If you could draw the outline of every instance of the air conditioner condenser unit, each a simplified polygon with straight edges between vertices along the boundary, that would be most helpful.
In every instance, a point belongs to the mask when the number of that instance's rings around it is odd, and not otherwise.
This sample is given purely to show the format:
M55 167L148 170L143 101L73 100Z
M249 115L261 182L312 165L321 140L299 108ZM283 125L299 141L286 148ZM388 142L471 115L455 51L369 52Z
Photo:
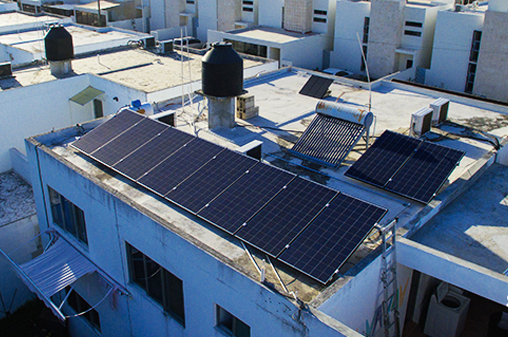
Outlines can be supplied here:
M443 123L447 118L450 100L444 98L440 98L430 104L430 107L433 111L432 124L435 125Z
M433 114L433 110L429 108L422 108L412 114L411 121L410 129L412 134L417 136L421 136L430 131L431 127Z

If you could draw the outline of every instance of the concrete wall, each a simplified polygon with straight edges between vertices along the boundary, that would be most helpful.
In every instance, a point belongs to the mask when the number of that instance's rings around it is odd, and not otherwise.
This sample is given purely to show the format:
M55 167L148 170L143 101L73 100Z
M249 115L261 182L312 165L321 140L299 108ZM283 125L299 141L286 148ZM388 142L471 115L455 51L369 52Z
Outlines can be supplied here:
M475 94L499 100L504 102L508 101L508 67L506 67L506 56L508 53L508 12L497 12L489 10L485 13L485 17L477 69L473 91L474 95Z
M203 41L207 41L208 34L208 30L218 30L218 21L217 17L218 13L217 5L217 1L213 0L198 0L197 3L199 19L197 33L197 38Z
M381 255L360 272L351 278L347 276L345 280L339 280L336 282L341 284L341 288L321 305L318 307L321 311L340 321L364 335L376 337L384 336L384 332L382 322L383 285L380 278L381 264ZM400 322L402 328L404 321L411 282L412 270L399 264L397 269L398 277Z
M18 10L18 6L17 2L13 2L8 2L0 3L0 13L2 12L6 12Z
M235 29L235 22L241 20L241 0L223 0L217 2L217 30L222 31L229 31Z
M358 42L357 35L358 34L361 42L363 37L364 21L365 17L370 17L370 13L371 3L364 1L360 2L344 1L337 1L335 21L334 48L331 57L330 67L348 70L357 73L361 73L361 47Z
M18 48L6 45L0 44L0 63L7 62L11 62L12 66L18 66L22 65L29 64L35 60L41 60L45 53L36 53L32 54L32 53Z
M42 166L40 170L44 189L48 185L55 189L84 211L89 243L87 248L65 233L61 233L75 246L121 284L125 284L132 296L129 300L122 296L116 298L114 309L106 305L98 308L103 328L102 336L210 336L223 336L222 332L215 328L215 304L221 306L251 327L251 336L271 336L276 331L277 336L285 337L304 336L359 336L355 332L331 318L327 318L328 325L306 310L299 320L297 306L287 299L246 276L241 272L223 263L201 248L164 227L146 215L109 193L93 182L59 162L45 151L27 142L27 149L32 172L38 172L37 163ZM161 307L145 295L144 291L129 281L126 257L126 242L140 250L183 281L185 309L185 328L162 311ZM70 321L72 331L78 336L91 336L88 330L80 329L76 319ZM43 207L41 188L35 193L39 207ZM45 213L43 209L39 211L41 228L45 227ZM167 214L176 214L171 206L161 204ZM86 293L77 289L87 301L94 302ZM53 138L53 133L40 138ZM89 287L93 291L93 282ZM147 200L153 197L146 195Z
M284 28L288 30L293 31L304 33L312 31L313 0L284 0L285 18L285 24Z
M426 84L455 91L464 92L466 82L473 31L476 30L482 31L483 27L484 14L475 12L459 13L451 11L439 11L437 17L432 55L431 68L426 73Z
M282 9L284 5L284 0L258 0L258 11L259 9L258 21L260 26L265 26L275 28L281 28L282 18Z
M368 52L367 59L371 78L379 78L384 76L393 72L398 60L397 61L395 50L400 46L403 31L405 2L397 0L372 0L371 5L370 28L369 33Z

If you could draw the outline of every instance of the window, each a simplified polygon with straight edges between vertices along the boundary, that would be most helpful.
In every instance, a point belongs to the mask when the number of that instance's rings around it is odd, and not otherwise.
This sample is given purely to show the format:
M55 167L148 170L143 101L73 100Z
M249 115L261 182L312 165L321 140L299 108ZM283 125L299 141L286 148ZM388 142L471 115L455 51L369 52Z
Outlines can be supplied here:
M253 12L253 8L251 7L243 7L243 11L246 12Z
M327 22L327 17L326 19L327 13L327 11L321 10L314 10L314 15L313 20L314 22L325 23Z
M370 19L369 17L365 17L364 20L363 38L363 44L368 43L368 39L370 23Z
M84 213L83 211L64 197L50 187L48 186L52 217L54 223L74 236L83 243L87 244L87 237Z
M104 15L100 15L100 24L99 21L99 17L97 13L92 13L79 11L75 11L76 15L76 23L79 23L92 26L99 27L105 27L106 25L106 16Z
M225 39L224 41L232 44L234 49L238 52L251 55L258 56L266 58L267 56L267 47L265 46L257 45L243 42Z
M100 332L101 331L101 327L99 313L94 309L89 310L92 306L86 301L76 292L67 287L67 292L71 291L68 297L67 302L68 306L74 310L78 314L88 311L82 315L78 316L83 318L91 324L93 328L94 328Z
M283 6L281 9L282 16L281 19L281 28L284 29L285 21L285 17L284 19L285 14L285 10Z
M135 283L145 290L148 296L149 296L163 307L164 311L173 317L181 324L185 326L184 308L183 285L182 281L174 275L163 268L154 261L132 246L127 243L127 252L128 256L131 281Z
M482 33L481 31L474 31L473 34L472 43L470 53L470 59L468 59L472 62L477 62L479 54L481 41Z
M362 55L361 62L361 71L363 71L367 68L366 67L365 61L363 56ZM365 59L367 59L367 45L363 45L362 47L363 51L363 55L365 56Z
M216 326L223 331L233 336L238 337L250 337L250 327L240 320L221 307L217 305L216 308Z
M417 36L419 37L423 34L420 32L408 30L405 30L404 33L406 35L413 36Z
M186 0L186 3L189 4L195 4L195 0Z
M252 5L255 3L251 0L243 0L243 5Z
M411 21L406 21L405 24L406 26L413 27L419 27L419 28L423 27L423 24L419 22Z
M472 94L473 90L475 77L476 69L477 65L474 63L469 63L468 67L468 71L466 81L465 92L468 93Z
M254 1L250 0L244 0L242 1L243 7L244 8L242 8L244 12L253 12L253 9Z
M406 59L406 69L412 68L413 64L413 60L412 59L408 59L407 61Z

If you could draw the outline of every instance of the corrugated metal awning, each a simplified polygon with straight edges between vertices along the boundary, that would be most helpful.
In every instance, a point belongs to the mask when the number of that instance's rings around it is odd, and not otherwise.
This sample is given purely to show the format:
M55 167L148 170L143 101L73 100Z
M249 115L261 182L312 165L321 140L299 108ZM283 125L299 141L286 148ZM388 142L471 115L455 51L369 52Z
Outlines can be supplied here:
M72 101L83 106L95 98L104 93L105 92L95 88L91 87L93 86L89 86L83 90L69 99Z

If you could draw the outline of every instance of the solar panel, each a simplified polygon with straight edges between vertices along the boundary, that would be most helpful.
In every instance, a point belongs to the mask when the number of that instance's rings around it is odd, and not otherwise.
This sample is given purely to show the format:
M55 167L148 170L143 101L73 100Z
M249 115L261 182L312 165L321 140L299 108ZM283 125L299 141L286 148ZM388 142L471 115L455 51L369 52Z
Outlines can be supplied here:
M88 154L91 153L137 123L144 119L143 116L135 112L128 110L124 110L106 122L89 132L73 143L74 147Z
M167 158L181 147L196 138L188 134L173 128L167 128L160 134L124 158L113 166L116 169L134 180L136 180L144 174Z
M168 126L154 121L150 119L145 119L138 123L135 127L129 129L97 150L93 152L93 156L98 160L108 165L112 166L148 141L156 136L167 128Z
M318 76L312 75L311 77L302 88L299 93L305 95L319 99L324 98L328 89L333 82L333 79L323 78Z
M346 176L375 185L380 187L384 187L390 179L399 169L408 158L413 154L417 147L421 144L420 140L387 130L383 133L365 153L345 172Z
M340 193L319 216L291 243L288 248L280 254L279 259L321 282L326 283L363 241L373 227L385 214L387 210Z
M170 190L191 175L198 169L205 164L225 148L197 138L195 139L181 147L181 148L147 173L138 179L138 182L163 196L167 194Z
M254 166L248 173L244 175L215 199L199 211L198 215L226 231L233 234L239 229L242 224L248 220L279 192L287 184L296 176L281 170L274 167L262 164Z
M291 150L292 153L300 157L318 162L325 165L335 167L341 163L351 150L365 131L364 125L359 124L320 114L317 114L309 126Z
M297 177L282 191L241 228L235 235L258 248L276 257L292 239L296 237L304 228L332 199L338 192L334 191L316 183Z
M165 197L194 213L196 213L208 203L244 174L244 173L259 162L248 157L226 149L202 167L186 180L168 193Z
M464 152L435 144L424 142L408 160L387 185L386 189L424 203L428 203L436 194L463 156Z

